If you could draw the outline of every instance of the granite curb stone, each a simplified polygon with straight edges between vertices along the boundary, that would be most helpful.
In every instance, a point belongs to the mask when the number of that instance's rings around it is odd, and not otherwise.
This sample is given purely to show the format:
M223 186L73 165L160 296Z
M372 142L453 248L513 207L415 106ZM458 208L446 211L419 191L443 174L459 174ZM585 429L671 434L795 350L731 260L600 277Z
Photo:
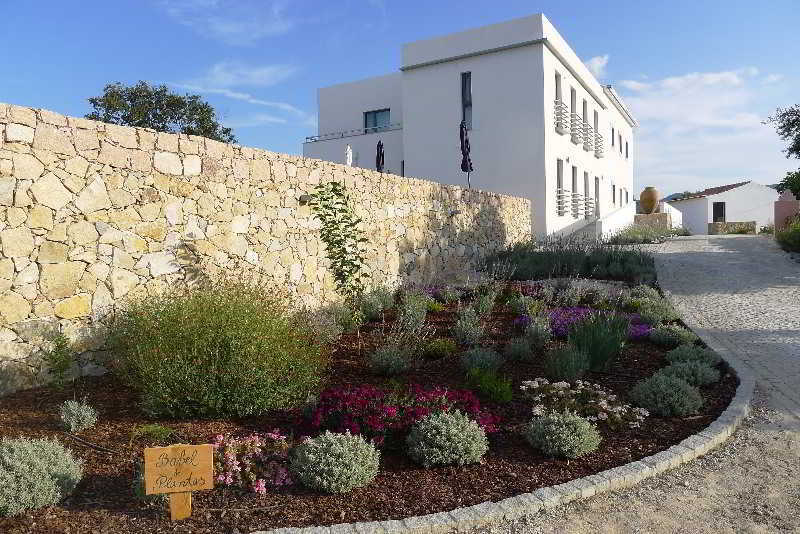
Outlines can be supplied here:
M486 502L448 512L415 517L399 521L370 522L338 525L331 527L315 527L300 529L280 529L269 531L256 531L251 534L322 534L368 532L459 532L475 526L536 513L541 509L552 508L571 501L631 486L665 471L675 468L707 453L724 442L736 429L748 414L755 384L753 375L740 359L715 338L708 330L700 328L691 313L682 314L684 323L698 334L703 342L718 353L737 375L739 382L735 396L722 414L704 429L666 450L619 467L550 487L540 488L533 492L504 499L498 503Z

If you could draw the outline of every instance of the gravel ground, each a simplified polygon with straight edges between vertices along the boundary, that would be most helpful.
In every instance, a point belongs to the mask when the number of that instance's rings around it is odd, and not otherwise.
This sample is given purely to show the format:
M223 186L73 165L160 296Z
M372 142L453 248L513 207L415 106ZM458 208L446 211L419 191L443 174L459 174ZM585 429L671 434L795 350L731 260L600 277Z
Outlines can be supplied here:
M772 408L770 399L759 389L755 394L751 414L736 433L721 447L699 459L628 489L573 503L517 520L473 530L473 534L516 533L544 534L549 533L761 533L800 532L800 420Z

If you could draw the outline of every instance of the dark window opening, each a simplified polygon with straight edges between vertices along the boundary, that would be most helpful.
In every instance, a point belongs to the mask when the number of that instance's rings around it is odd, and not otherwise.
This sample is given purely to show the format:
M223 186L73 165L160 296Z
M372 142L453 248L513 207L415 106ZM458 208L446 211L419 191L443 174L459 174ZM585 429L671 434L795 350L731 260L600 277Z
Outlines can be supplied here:
M725 222L725 202L713 202L713 222Z
M364 125L365 133L369 133L383 130L390 125L390 109L385 109L364 112Z
M404 161L405 160L401 160L401 176L405 177Z
M472 129L472 102L471 79L471 72L463 72L461 75L461 87L462 109L462 120L465 122L468 129Z
M563 160L557 158L557 172L556 195L556 199L557 215L564 215L564 205L565 201L563 187Z

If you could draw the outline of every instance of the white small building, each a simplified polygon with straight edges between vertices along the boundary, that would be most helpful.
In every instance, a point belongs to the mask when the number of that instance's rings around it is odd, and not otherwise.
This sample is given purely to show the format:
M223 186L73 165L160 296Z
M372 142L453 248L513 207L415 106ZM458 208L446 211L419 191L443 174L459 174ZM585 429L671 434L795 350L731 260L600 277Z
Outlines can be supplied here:
M773 223L774 213L774 203L778 198L779 194L774 188L749 181L709 188L695 193L690 193L668 201L668 204L682 212L683 225L693 234L708 234L708 224L714 222L744 222L755 221L757 228Z
M383 141L386 172L424 178L448 184L467 185L467 176L461 169L459 126L463 119L468 127L474 171L470 176L472 187L531 199L535 233L571 232L593 222L598 232L611 233L633 222L633 131L637 123L613 88L599 83L543 14L535 15L403 45L401 72L318 89L318 135L307 138L302 150L305 156L343 163L347 144L353 149L353 165L375 169L376 142Z

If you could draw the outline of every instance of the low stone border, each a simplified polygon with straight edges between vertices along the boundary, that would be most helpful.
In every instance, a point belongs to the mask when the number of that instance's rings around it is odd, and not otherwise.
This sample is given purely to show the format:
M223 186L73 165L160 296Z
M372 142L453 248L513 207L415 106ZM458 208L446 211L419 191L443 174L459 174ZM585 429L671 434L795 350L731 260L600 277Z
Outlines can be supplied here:
M723 357L737 375L740 381L735 396L726 410L703 431L693 435L666 450L631 463L558 485L538 489L532 493L521 494L498 502L486 502L450 511L396 520L339 524L329 526L281 528L269 531L256 531L251 534L330 534L371 533L378 534L399 532L408 533L438 533L457 532L505 520L514 519L576 500L627 487L700 457L721 444L732 434L749 412L749 408L756 380L742 361L707 329L700 327L694 313L673 301L681 315L683 322L697 334L703 342Z

